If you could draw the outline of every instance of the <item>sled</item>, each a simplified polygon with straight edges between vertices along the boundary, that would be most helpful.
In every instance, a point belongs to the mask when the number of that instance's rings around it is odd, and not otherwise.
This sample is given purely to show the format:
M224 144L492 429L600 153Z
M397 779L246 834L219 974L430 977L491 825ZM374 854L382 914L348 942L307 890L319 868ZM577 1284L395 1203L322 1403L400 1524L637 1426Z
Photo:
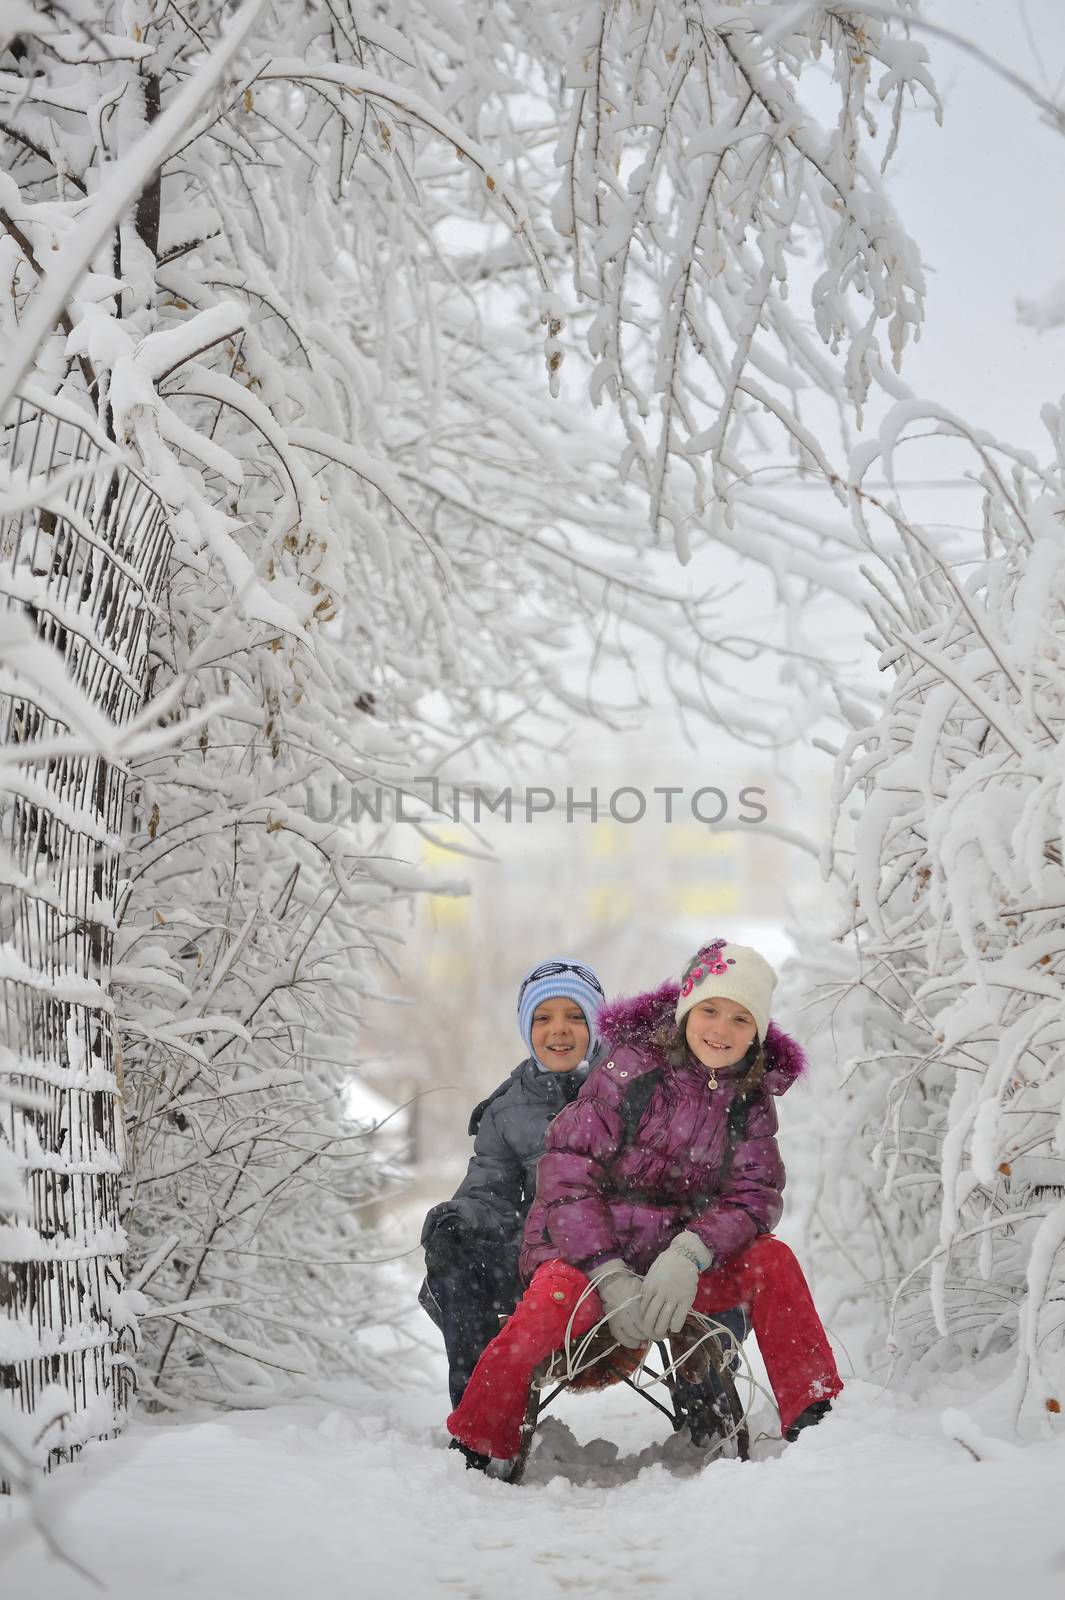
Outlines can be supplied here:
M708 1461L723 1456L748 1461L750 1442L745 1409L738 1394L729 1357L734 1347L726 1330L721 1338L708 1333L704 1321L688 1320L681 1332L655 1344L661 1371L648 1364L651 1345L632 1350L616 1345L604 1323L581 1342L582 1360L580 1371L567 1377L564 1353L556 1351L534 1374L522 1427L519 1453L505 1464L493 1463L492 1476L511 1485L522 1482L540 1419L561 1392L597 1391L623 1382L667 1417L676 1433L687 1432L693 1443L706 1451ZM668 1404L649 1393L648 1384L665 1389Z

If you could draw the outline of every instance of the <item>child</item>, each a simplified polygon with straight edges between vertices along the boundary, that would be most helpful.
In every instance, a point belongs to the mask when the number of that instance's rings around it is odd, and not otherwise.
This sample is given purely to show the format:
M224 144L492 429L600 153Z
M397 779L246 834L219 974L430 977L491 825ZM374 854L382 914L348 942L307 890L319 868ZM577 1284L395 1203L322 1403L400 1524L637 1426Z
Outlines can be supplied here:
M768 1021L776 973L757 951L719 939L698 950L679 983L607 1009L599 1019L613 1046L550 1129L523 1241L519 1268L528 1287L516 1311L483 1354L447 1427L473 1466L516 1455L532 1374L546 1356L606 1317L614 1340L632 1349L680 1331L691 1310L713 1316L738 1305L748 1309L788 1440L821 1418L843 1385L801 1269L790 1249L771 1234L782 1212L783 1169L775 1138L777 1119L772 1097L783 1093L806 1067L800 1047Z
M499 1329L500 1315L512 1312L519 1293L518 1256L524 1222L535 1191L536 1165L543 1153L546 1130L559 1111L574 1098L600 1052L595 1019L605 996L599 978L589 966L573 960L557 959L538 964L527 973L518 991L517 1020L528 1055L499 1087L475 1108L468 1127L476 1142L466 1175L452 1199L432 1207L425 1220L420 1241L425 1246L427 1275L420 1299L443 1331L449 1362L452 1405L458 1404L481 1351Z

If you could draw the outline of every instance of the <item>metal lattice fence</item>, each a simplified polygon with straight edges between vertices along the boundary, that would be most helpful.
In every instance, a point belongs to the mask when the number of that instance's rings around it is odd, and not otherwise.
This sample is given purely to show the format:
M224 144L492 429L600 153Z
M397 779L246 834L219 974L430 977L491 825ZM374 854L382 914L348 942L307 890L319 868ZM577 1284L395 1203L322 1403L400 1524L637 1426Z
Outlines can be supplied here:
M38 670L27 674L14 651L0 665L0 1143L13 1155L30 1202L29 1214L0 1214L0 1387L14 1392L18 1410L33 1414L51 1384L67 1392L67 1415L57 1442L62 1450L115 1429L129 1401L133 1323L123 1305L118 1188L123 1165L121 1051L113 1026L110 973L120 875L126 770L76 722L70 707L84 697L116 735L143 704L146 650L170 551L169 527L159 498L92 426L19 401L0 432L0 458L8 508L0 511L0 625L16 616L31 624Z

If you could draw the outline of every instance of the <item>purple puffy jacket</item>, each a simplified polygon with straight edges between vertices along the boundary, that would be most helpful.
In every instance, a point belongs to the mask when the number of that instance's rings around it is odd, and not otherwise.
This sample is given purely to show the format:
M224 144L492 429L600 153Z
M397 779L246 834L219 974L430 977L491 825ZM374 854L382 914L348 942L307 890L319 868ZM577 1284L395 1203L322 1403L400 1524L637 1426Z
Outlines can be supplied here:
M527 1283L541 1263L558 1257L588 1272L607 1259L619 1257L641 1275L678 1232L687 1229L699 1235L720 1265L775 1226L781 1214L785 1173L774 1136L778 1125L772 1097L783 1093L807 1067L798 1044L770 1022L765 1041L767 1071L739 1121L742 1130L727 1160L729 1110L736 1093L723 1071L716 1091L707 1087L707 1070L693 1061L679 1069L671 1067L652 1042L656 1030L673 1016L678 986L669 982L657 990L603 1008L599 1026L612 1048L588 1077L577 1098L552 1121L537 1169L536 1195L526 1221L520 1257L520 1274ZM624 1103L637 1079L653 1071L660 1074L630 1137L626 1139Z

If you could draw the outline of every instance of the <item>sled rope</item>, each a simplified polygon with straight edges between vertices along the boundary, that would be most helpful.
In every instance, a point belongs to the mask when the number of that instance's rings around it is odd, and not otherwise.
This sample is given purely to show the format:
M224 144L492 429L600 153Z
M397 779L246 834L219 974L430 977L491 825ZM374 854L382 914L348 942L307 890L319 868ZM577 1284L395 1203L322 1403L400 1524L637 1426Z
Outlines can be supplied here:
M647 1370L645 1366L650 1345L627 1380L630 1386L644 1393L656 1384L664 1382L677 1373L682 1362L687 1361L704 1344L712 1340L719 1343L725 1356L738 1358L749 1395L741 1419L732 1426L722 1442L729 1442L747 1422L756 1390L770 1400L769 1391L757 1379L745 1350L728 1327L703 1313L692 1311L688 1317L703 1329L701 1335L659 1373ZM608 1327L608 1318L602 1318L574 1344L572 1330L577 1312L587 1295L594 1292L594 1286L589 1282L578 1297L567 1324L563 1347L554 1355L546 1381L568 1383L620 1348L616 1340L605 1353L601 1348L589 1357L589 1349L598 1334ZM633 1295L624 1304L628 1305L640 1297ZM742 1374L733 1373L734 1380Z

